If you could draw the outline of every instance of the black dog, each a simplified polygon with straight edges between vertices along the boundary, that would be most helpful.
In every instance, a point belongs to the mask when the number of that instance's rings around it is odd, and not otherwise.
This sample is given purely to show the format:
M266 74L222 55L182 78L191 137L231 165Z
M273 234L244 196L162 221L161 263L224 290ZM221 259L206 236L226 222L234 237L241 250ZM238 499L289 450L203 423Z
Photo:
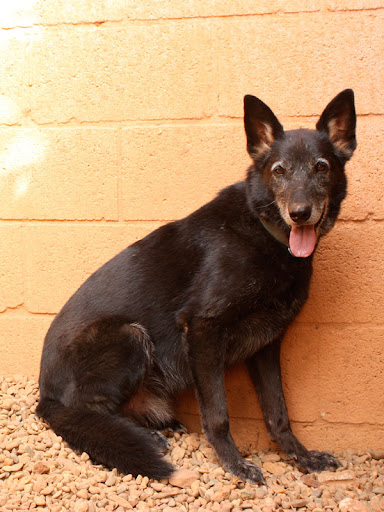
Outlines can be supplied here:
M242 458L231 437L224 384L224 368L245 359L259 398L269 433L304 471L317 471L338 467L338 461L326 452L308 451L292 434L282 389L279 356L284 333L307 299L312 269L312 256L319 239L333 227L346 192L344 166L356 147L355 132L356 117L353 92L345 89L329 103L313 130L285 131L271 110L255 96L245 96L245 119L248 151L254 161L245 180L222 190L215 199L184 219L165 225L123 251L93 274L69 300L54 320L46 337L41 363L39 415L76 450L88 452L93 460L127 473L147 475L156 479L168 477L174 469L161 455L165 440L159 431L180 426L173 416L171 405L176 394L187 387L195 386L205 432L225 468L241 479L259 483L263 478L258 466Z

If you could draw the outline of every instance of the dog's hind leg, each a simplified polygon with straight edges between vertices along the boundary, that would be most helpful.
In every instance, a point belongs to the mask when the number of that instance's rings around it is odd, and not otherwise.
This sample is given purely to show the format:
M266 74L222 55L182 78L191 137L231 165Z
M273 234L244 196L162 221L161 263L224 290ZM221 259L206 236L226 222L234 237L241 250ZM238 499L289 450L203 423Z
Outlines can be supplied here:
M248 369L259 399L268 431L272 439L276 441L289 457L294 458L297 466L303 471L314 472L319 472L326 469L336 469L341 465L334 456L327 452L309 451L300 443L291 430L287 409L282 387L280 364L280 355L281 337L259 351L247 361Z
M168 440L162 432L164 429L163 427L173 422L173 412L167 397L163 396L160 389L150 391L143 385L137 392L133 394L127 402L123 405L121 410L123 415L129 417L137 424L144 427L150 431L153 439L157 444L163 453L170 449L170 444Z
M136 475L141 474L158 479L169 477L173 470L172 466L160 456L161 450L149 431L134 423L131 418L123 418L120 414L122 403L139 389L152 363L151 340L143 328L135 324L131 324L120 318L115 317L98 320L88 325L73 338L71 345L66 347L65 356L61 358L48 352L44 355L41 379L41 397L36 413L46 420L57 434L62 436L74 450L81 452L87 452L94 461L110 467L115 467L121 472ZM56 361L56 365L52 364L45 371L44 364L45 358L50 362Z
M167 396L163 388L155 388L152 378L152 385L150 390L145 385L141 388L122 406L122 415L132 418L135 423L144 427L150 430L154 440L157 442L163 452L167 451L171 446L166 436L170 436L176 432L185 433L186 429L179 421L174 418L171 401Z

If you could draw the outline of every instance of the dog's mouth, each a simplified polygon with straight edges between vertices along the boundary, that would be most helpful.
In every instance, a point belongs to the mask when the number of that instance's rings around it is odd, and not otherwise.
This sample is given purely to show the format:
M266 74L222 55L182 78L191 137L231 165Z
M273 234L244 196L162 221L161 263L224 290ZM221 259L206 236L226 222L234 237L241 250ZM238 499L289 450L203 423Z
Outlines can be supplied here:
M326 205L325 203L320 217L317 224L292 225L289 238L289 247L290 251L294 256L304 258L309 257L315 249L321 224L325 217L326 209Z

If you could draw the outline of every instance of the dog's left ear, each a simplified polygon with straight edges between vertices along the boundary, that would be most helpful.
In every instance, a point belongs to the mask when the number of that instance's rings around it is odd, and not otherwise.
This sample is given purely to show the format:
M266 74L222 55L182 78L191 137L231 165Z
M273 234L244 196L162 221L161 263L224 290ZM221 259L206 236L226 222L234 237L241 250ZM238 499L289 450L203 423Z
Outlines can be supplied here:
M327 133L329 138L341 157L346 160L350 159L356 147L356 136L355 132L356 126L356 115L354 101L354 94L352 89L346 89L340 93L328 104L316 125L318 131Z
M269 151L274 141L278 138L284 136L284 129L270 108L257 97L250 95L244 96L244 124L247 137L247 151L255 161L267 151Z

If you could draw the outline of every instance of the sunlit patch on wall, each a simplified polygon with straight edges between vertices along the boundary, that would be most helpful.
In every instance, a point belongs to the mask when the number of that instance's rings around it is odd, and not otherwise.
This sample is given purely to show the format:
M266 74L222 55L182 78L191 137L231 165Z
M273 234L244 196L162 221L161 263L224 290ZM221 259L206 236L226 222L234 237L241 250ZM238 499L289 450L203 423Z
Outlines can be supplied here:
M20 128L14 128L13 133L0 151L0 187L3 191L10 190L13 192L13 199L18 199L27 194L29 185L33 178L33 174L37 173L44 159L49 143L47 137L40 129L34 128Z
M25 195L27 192L29 184L31 181L31 176L27 176L23 175L25 176L20 176L16 178L14 188L14 192L15 198L18 198Z
M20 128L15 136L11 138L7 147L2 150L0 157L0 167L6 172L11 172L15 169L35 162L40 159L44 155L46 142L45 137L40 130L31 128Z
M39 18L34 11L35 4L37 3L37 0L13 0L9 2L5 1L0 1L0 13L1 25L4 27L21 27L30 26L39 21Z
M0 94L0 118L2 123L7 125L8 124L15 124L21 116L21 112L19 106L13 100L6 96Z

